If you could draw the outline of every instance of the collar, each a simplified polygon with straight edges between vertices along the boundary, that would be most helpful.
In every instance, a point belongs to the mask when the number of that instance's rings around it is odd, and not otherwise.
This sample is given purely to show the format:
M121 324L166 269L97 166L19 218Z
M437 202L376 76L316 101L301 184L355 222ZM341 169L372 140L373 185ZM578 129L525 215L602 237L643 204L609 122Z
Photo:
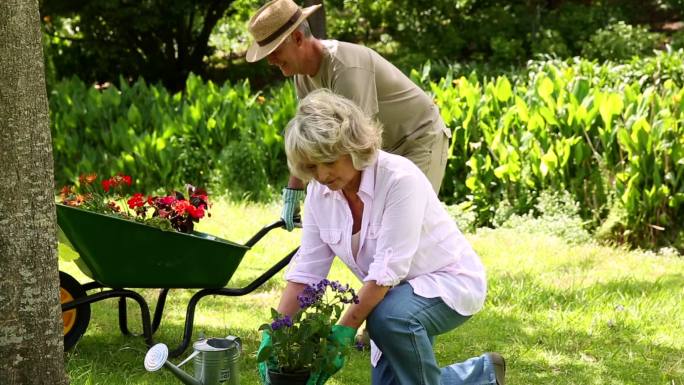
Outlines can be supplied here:
M378 164L378 159L380 155L380 151L379 151L374 162L361 171L361 181L359 187L359 193L362 193L372 199L374 195L377 164ZM321 184L323 196L327 196L332 193L335 199L345 199L341 191L334 191L330 189L325 185Z

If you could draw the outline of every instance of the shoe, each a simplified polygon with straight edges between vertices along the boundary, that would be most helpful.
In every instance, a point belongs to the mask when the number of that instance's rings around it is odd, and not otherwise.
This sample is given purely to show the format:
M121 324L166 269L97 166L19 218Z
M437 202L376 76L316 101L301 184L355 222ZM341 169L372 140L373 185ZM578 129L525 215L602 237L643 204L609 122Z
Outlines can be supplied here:
M505 379L506 365L505 360L499 353L494 352L490 353L485 353L485 354L491 363L494 369L496 382L497 385L505 385Z

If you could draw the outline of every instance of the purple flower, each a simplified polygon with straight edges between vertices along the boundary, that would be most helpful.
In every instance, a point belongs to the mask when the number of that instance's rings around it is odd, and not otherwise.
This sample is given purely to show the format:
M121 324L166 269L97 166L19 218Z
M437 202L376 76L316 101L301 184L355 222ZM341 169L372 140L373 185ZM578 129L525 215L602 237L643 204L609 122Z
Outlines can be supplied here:
M292 320L289 315L288 317L287 315L282 318L278 319L277 319L271 323L271 327L273 331L278 330L284 327L291 327L293 324Z
M314 284L307 285L300 295L297 296L300 308L304 309L312 305L322 299L325 292L326 285L330 282L324 279L317 284L313 285Z

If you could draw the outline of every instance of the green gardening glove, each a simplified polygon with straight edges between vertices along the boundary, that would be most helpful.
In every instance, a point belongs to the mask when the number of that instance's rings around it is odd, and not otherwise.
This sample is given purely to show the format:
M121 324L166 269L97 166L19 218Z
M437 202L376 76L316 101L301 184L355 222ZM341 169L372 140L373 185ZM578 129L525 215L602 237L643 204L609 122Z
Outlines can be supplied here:
M284 188L282 194L283 203L283 207L281 213L281 218L284 220L287 231L292 231L294 228L294 220L295 216L299 213L299 209L300 203L303 199L305 194L303 189L298 189Z
M271 356L272 347L273 347L270 333L262 330L262 340L257 352L257 365L261 382L264 385L270 385L270 379L268 373L268 369L277 369L277 362L274 357Z
M332 327L332 331L328 339L334 344L342 348L353 345L357 329L350 327L337 324ZM340 353L335 358L332 364L333 369L329 371L324 370L312 374L307 383L307 385L322 385L326 383L329 378L337 372L345 365L345 357Z

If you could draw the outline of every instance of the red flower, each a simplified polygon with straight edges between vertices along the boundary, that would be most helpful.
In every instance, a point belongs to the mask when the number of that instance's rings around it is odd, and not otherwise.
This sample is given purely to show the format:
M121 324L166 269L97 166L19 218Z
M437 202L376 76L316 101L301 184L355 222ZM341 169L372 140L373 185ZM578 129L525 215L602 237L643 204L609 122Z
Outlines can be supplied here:
M190 204L187 210L189 213L191 217L198 219L204 217L204 209L201 207L195 207L191 205Z
M60 191L60 195L63 197L65 197L71 194L72 190L71 186L65 186L67 185L63 186L61 190Z
M106 179L108 180L103 180L101 183L103 188L105 192L109 192L111 187L112 187L112 183L110 179Z
M188 201L184 200L177 200L172 206L173 210L179 215L183 215L188 211L190 207L195 208Z
M136 193L127 201L129 208L134 209L139 208L144 206L145 202L143 199L143 195L140 193Z
M130 186L132 182L132 180L131 176L124 175L120 175L120 179L127 185Z

